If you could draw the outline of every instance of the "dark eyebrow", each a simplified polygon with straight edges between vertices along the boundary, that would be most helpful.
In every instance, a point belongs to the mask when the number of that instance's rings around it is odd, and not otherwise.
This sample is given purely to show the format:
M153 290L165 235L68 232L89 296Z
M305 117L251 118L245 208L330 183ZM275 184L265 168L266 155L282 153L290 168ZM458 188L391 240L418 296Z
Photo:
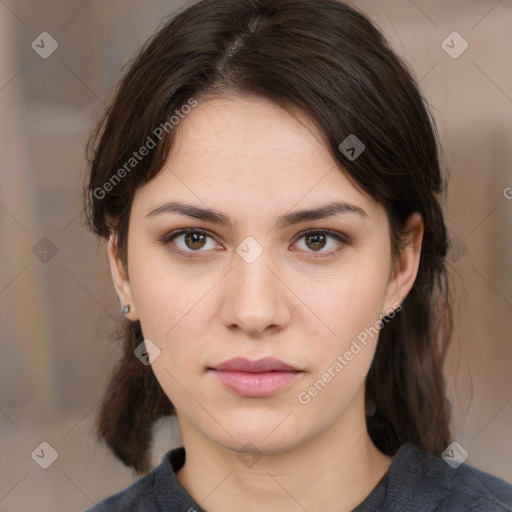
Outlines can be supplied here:
M349 203L337 201L313 208L300 210L278 217L273 229L276 228L281 228L296 224L304 221L322 219L340 214L347 214L351 213L356 214L362 217L368 218L368 214L361 208L355 205Z
M283 215L278 217L272 229L287 227L305 221L322 219L340 214L347 214L351 213L356 214L362 217L368 218L368 214L364 210L357 206L346 202L332 202L324 205L308 209L304 209ZM172 201L158 207L147 214L146 217L153 217L165 213L178 213L193 218L224 226L231 230L236 226L227 216L222 213L212 209L204 208L193 205L182 203L178 201Z

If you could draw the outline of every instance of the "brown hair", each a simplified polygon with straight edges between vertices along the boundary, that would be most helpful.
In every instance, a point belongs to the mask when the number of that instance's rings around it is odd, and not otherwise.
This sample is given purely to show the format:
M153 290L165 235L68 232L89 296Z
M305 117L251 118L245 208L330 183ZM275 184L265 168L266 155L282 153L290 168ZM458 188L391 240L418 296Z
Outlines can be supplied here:
M446 259L448 239L439 198L445 187L440 169L435 125L411 74L366 16L337 0L203 0L193 4L164 24L139 53L120 83L114 99L89 142L90 171L84 197L88 228L101 237L116 236L118 254L126 270L128 263L126 244L130 210L135 191L158 174L172 146L174 130L165 130L157 142L154 132L191 99L219 94L252 95L269 99L291 112L298 109L314 122L341 171L358 188L383 204L388 211L394 256L398 254L405 219L413 212L420 212L424 221L424 234L418 275L400 313L385 322L366 384L368 432L378 448L391 456L402 443L409 442L438 455L450 442L449 411L442 366L453 326ZM139 322L127 322L122 339L124 352L113 373L98 416L98 434L124 463L140 473L149 471L152 428L157 419L176 412L151 371L134 357L134 348L144 340ZM112 186L105 186L147 140L150 136L157 144L151 152ZM357 159L349 159L338 147L352 133L367 146Z

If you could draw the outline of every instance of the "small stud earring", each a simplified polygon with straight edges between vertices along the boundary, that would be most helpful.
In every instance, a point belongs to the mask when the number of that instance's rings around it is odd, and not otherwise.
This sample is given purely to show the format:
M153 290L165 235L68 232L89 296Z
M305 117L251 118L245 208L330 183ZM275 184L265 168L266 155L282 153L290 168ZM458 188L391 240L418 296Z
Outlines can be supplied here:
M122 314L125 315L130 312L130 304L127 304L123 306L121 310Z

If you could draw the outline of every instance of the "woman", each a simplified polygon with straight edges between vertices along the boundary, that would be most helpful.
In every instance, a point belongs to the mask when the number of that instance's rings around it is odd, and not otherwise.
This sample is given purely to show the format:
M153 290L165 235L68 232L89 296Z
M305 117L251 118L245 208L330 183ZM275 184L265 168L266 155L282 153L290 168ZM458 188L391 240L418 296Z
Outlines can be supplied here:
M132 64L93 139L86 205L90 229L107 240L113 281L127 322L123 340L124 353L114 372L99 415L98 432L118 457L144 477L100 504L100 511L243 511L511 510L512 485L463 464L463 447L452 443L442 366L451 332L451 303L446 265L447 235L439 198L444 190L433 123L411 75L366 16L335 0L202 0L183 11L157 32ZM152 427L157 419L172 414L177 416L184 446L168 452L158 467L150 471Z

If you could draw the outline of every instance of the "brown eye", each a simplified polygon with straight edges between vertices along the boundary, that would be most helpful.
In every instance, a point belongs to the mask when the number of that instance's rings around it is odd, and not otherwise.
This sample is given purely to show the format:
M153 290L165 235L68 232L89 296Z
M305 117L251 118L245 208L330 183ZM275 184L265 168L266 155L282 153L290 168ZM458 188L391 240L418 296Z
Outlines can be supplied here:
M187 247L193 250L201 249L205 245L206 237L204 234L195 232L190 232L185 235L184 241Z
M160 239L161 243L169 248L173 252L192 257L201 256L201 253L211 252L209 250L218 248L211 234L205 231L198 229L190 229L181 229L167 234Z
M347 242L345 238L341 233L333 232L329 230L310 230L301 234L296 244L301 245L299 242L303 243L303 247L299 247L300 249L314 257L330 256L343 249Z
M322 233L312 233L314 234L309 234L305 236L306 244L309 248L315 251L322 249L326 244L326 235Z

